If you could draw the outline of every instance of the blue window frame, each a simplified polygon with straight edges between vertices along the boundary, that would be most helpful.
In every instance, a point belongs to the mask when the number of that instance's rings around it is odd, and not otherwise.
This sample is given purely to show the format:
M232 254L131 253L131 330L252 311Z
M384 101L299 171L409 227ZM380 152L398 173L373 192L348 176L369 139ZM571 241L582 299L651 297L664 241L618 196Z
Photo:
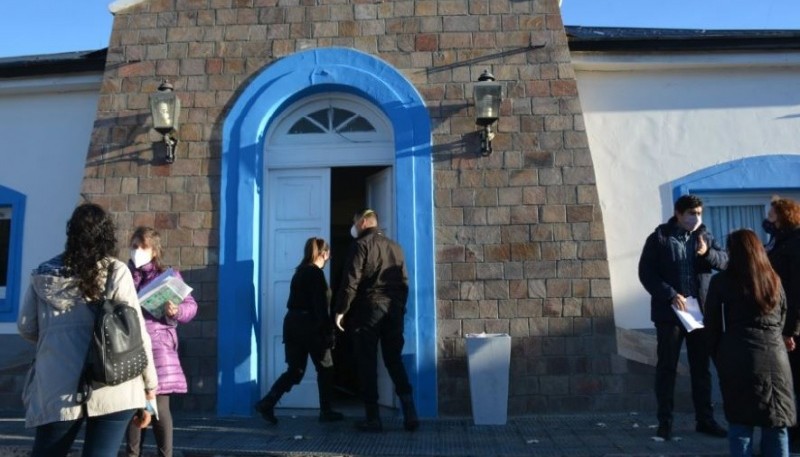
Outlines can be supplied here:
M12 322L16 321L18 311L21 283L21 259L23 236L23 229L25 210L25 195L0 185L0 322Z
M766 243L767 237L761 227L761 221L765 216L772 194L797 199L800 194L800 184L797 178L800 174L800 154L770 155L752 156L718 164L692 173L672 183L673 201L682 195L691 193L700 196L704 202L704 221L721 245L724 245L727 234L736 229L747 228L754 230Z

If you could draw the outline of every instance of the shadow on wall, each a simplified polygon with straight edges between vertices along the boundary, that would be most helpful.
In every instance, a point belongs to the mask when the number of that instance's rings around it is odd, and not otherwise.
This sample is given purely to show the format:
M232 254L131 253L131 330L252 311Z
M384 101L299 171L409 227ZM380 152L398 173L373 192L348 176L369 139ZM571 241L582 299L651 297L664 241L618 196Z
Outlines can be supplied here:
M24 381L35 355L35 346L16 334L1 334L0 339L0 383L3 387L0 391L0 409L5 410L21 411L23 407L21 399L21 394Z

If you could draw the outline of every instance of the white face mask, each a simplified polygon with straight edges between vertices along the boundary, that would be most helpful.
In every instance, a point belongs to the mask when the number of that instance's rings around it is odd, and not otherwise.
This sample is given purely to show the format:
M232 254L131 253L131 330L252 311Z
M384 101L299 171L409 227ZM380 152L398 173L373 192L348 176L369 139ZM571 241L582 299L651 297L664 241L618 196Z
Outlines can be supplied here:
M350 230L350 234L353 239L354 237L354 239L358 237L358 232L355 225L352 225Z
M130 257L136 269L150 262L153 257L152 253L152 249L132 249L130 252Z
M686 215L683 221L685 229L689 232L693 232L698 229L702 222L702 217L693 215Z

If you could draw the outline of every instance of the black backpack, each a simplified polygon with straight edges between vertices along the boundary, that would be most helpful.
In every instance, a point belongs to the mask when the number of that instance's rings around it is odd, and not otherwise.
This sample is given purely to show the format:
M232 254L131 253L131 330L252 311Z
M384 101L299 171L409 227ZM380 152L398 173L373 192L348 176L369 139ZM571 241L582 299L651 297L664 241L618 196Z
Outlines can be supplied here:
M142 331L140 320L137 311L126 302L109 299L113 266L109 264L104 298L88 304L95 314L94 326L81 381L76 398L77 403L85 403L91 395L92 383L112 386L120 384L141 375L144 371L148 362L143 340L141 335Z

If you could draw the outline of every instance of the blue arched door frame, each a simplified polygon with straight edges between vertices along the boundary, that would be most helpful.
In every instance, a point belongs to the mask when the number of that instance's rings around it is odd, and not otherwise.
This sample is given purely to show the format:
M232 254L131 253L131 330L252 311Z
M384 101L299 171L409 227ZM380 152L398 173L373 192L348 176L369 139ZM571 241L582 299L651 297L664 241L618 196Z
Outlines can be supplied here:
M420 94L398 71L382 60L356 50L341 48L323 48L297 53L280 59L255 76L235 102L225 119L223 130L220 212L220 253L219 266L217 410L219 415L249 415L258 393L259 355L264 348L258 344L262 290L260 265L263 186L264 141L267 130L283 109L298 99L312 94L331 91L347 92L364 98L382 109L393 126L395 141L395 164L397 239L406 252L411 286L406 323L406 346L415 353L405 359L415 391L415 399L421 415L430 417L437 416L436 349L432 173L430 119Z

